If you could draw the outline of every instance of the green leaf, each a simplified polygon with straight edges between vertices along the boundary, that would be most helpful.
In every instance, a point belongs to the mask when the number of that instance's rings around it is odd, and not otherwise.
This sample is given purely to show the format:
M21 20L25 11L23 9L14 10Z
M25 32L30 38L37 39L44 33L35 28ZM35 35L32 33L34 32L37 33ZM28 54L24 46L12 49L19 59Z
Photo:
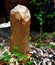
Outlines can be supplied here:
M31 65L33 63L30 61L28 61L28 65Z
M53 18L53 14L51 14L51 18Z
M36 47L39 48L45 46L41 43L38 43Z
M24 64L25 65L27 65L26 61Z
M38 14L39 17L42 17L42 14Z
M43 24L43 19L41 18L38 20L41 21Z
M55 37L55 32L54 33L53 31L52 36Z
M40 2L39 4L41 7L42 3L42 2Z
M53 45L48 45L50 46L46 46L46 48L53 48Z
M14 49L17 50L18 50L18 46L14 46Z
M36 6L37 2L36 0L32 0L31 3L34 3Z
M53 16L55 17L55 12L53 12Z
M37 17L37 14L34 14L35 17Z
M33 41L36 43L37 43L40 41L38 40Z
M16 60L15 58L13 62L14 62L15 64Z
M44 0L44 3L48 2L46 1L48 0Z
M39 21L40 17L36 14L33 15L37 18L35 19L38 19Z
M28 60L28 57L24 55L21 57L25 60Z
M40 3L37 3L37 6L40 6Z
M6 58L8 56L8 52L4 52L3 56L4 55Z
M2 60L7 64L9 61L11 57L12 56L8 55L8 52L4 52L4 53L1 59Z
M38 9L38 7L35 8Z
M50 18L52 16L49 14L48 13L47 18Z
M55 14L55 12L52 13Z
M37 16L38 21L39 19L41 18Z
M35 3L36 3L36 0L31 0Z
M5 49L1 46L0 45L0 50L4 50Z
M30 35L28 38L29 42L32 38Z
M44 25L42 24L44 23L40 22L40 26Z
M49 36L48 35L48 33L46 32L42 35L45 37Z

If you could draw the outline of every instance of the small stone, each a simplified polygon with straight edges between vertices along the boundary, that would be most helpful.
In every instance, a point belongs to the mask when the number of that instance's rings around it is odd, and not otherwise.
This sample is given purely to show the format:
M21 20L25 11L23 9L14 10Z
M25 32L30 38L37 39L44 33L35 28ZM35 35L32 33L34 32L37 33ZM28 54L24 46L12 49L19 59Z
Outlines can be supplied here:
M54 53L52 58L55 62L55 55Z
M53 54L50 54L49 57L52 58L53 56Z
M30 64L32 65L37 65L36 61L35 61Z
M15 65L13 64L18 65L19 65L18 61L16 60L18 59L13 58L15 57L12 57L9 62L9 65Z
M55 46L55 42L51 42L49 43Z

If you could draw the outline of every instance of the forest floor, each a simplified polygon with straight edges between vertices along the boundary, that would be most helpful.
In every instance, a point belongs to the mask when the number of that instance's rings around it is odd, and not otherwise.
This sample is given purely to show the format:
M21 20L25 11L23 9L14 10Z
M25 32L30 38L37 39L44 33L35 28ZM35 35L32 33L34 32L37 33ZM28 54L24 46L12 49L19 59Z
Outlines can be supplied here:
M16 48L15 46L16 50L12 50L11 53L9 49L10 46L9 41L11 34L10 28L2 28L4 29L0 29L0 65L9 65L7 64L12 65L13 64L14 65L16 62L16 65L48 65L46 64L51 65L55 65L55 32L51 33L46 33L48 32L43 33L41 41L40 38L40 34L36 32L31 32L29 38L28 38L30 45L31 49L30 52L26 53L28 54L23 55L17 52L17 46Z

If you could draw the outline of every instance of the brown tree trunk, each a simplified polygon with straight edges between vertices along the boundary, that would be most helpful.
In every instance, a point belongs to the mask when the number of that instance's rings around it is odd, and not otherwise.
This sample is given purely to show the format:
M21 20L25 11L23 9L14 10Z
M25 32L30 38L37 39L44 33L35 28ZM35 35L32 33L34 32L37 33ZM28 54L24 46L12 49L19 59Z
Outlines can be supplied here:
M12 31L12 36L11 36L11 40L10 40L10 49L13 49L14 48L14 46L18 46L19 49L18 50L20 53L25 53L29 51L29 44L28 44L29 42L28 41L29 32L30 32L30 17L28 16L27 18L29 17L29 19L26 21L26 19L22 18L22 14L20 14L20 12L18 10L16 12L14 12L15 11L15 8L13 9L13 11L11 10L11 14L10 14L11 31ZM25 16L25 11L24 11L24 16L27 17ZM28 9L26 9L28 14ZM30 15L30 12L29 15ZM20 5L21 6L21 5ZM25 10L25 9L24 9Z

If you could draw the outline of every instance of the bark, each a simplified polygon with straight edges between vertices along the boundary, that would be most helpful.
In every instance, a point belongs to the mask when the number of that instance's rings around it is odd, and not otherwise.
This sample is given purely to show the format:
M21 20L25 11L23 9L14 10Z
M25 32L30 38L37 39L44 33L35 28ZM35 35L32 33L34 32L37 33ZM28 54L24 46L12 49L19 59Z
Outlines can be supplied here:
M13 49L14 48L14 46L18 46L19 49L18 49L18 52L20 52L20 53L25 53L29 51L29 44L28 44L29 42L28 41L29 32L30 32L30 19L31 17L30 17L30 13L29 10L25 6L23 6L24 8L22 8L22 5L15 6L18 8L17 11L15 11L15 8L11 10L11 14L10 14L11 32L12 32L12 35L11 35L11 40L10 40L10 49ZM20 9L22 9L21 11ZM23 13L20 12L23 12ZM29 15L28 12L29 12ZM19 6L21 6L19 7ZM19 8L20 8L20 9ZM19 10L18 9L19 9ZM19 10L20 10L20 11ZM23 10L23 11L22 11ZM26 13L25 13L26 12ZM24 14L23 14L24 13ZM26 15L27 14L27 15ZM27 16L28 15L28 16Z

